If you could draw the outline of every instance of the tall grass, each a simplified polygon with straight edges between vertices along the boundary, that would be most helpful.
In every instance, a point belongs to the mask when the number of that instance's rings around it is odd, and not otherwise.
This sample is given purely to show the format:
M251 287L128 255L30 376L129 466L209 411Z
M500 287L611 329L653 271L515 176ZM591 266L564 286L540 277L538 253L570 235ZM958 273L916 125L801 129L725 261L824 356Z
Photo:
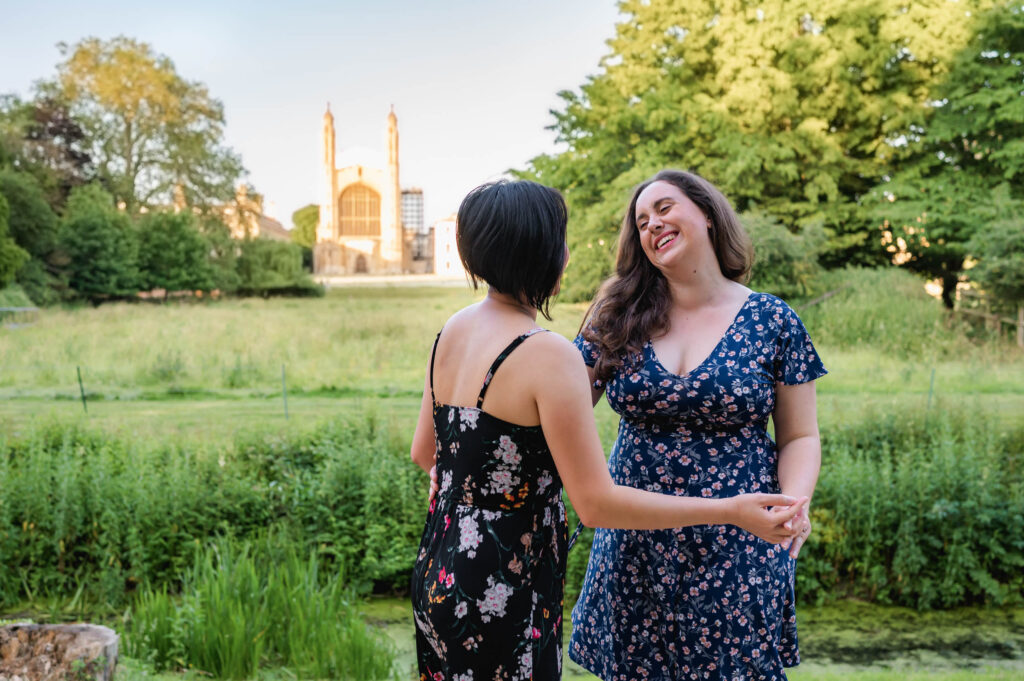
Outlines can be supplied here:
M281 366L286 366L288 386L294 392L382 396L418 394L433 338L450 314L482 296L465 288L334 289L324 299L216 301L202 304L112 304L93 309L46 309L34 325L0 332L0 396L77 397L76 367L81 366L86 389L98 395L126 398L207 394L273 395L280 390ZM837 353L870 353L896 362L954 361L984 372L986 363L1024 365L1020 351L969 326L950 322L940 302L925 294L921 280L904 271L890 269L832 272L826 276L822 288L841 291L824 302L805 308L793 300L826 359ZM587 305L562 303L553 307L554 320L549 327L573 338Z
M304 678L332 678L365 681L392 677L392 651L383 635L370 631L360 618L339 572L323 574L315 552L303 559L290 542L269 537L250 543L235 543L229 540L217 541L196 557L194 565L185 573L181 598L170 595L165 587L143 589L126 624L126 649L130 656L150 661L157 670L189 668L221 678L241 679L251 677L260 666L283 666Z
M949 316L942 303L925 292L921 279L904 270L893 268L876 269L852 269L827 272L819 283L820 289L838 292L831 297L810 307L800 307L801 301L793 301L816 343L827 348L846 349L867 348L876 353L902 359L947 359L973 355L989 359L1011 360L1019 355L1003 337Z
M803 553L797 584L802 595L822 601L845 595L925 609L973 603L1020 604L1024 598L1024 423L1004 428L985 415L954 410L935 412L910 410L900 413L877 413L863 422L838 428L824 435L824 463L811 517L816 529Z
M254 431L228 449L217 451L194 450L145 441L130 442L76 426L53 425L33 430L26 437L0 441L0 606L26 600L36 601L80 592L92 603L118 608L142 585L177 588L198 547L219 536L249 537L271 525L291 537L300 551L316 549L325 566L345 571L360 589L405 589L422 526L425 475L408 461L408 431L371 413L362 413L328 423L313 431L285 434Z

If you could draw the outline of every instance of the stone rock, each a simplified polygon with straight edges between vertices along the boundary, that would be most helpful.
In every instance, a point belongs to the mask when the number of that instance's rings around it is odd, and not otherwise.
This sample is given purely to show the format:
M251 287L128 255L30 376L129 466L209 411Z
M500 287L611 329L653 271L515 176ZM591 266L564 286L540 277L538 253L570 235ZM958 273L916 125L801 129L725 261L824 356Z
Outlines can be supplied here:
M13 624L0 627L0 681L112 681L118 653L118 635L107 627L84 624L61 625Z

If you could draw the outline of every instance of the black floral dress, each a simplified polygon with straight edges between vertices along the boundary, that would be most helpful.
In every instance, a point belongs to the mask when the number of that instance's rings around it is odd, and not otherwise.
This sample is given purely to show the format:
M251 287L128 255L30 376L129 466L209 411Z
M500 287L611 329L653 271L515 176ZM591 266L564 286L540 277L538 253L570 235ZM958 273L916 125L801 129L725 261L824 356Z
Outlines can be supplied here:
M573 611L570 658L606 681L719 679L738 680L786 679L784 668L799 664L793 584L795 563L784 550L730 525L704 525L657 531L596 529L581 595ZM660 363L649 341L639 357L629 358L605 385L608 402L621 416L618 435L608 463L614 482L665 494L723 498L743 492L779 492L776 445L765 430L775 404L776 383L797 384L816 379L826 373L801 321L786 303L768 294L752 293L710 356L686 375L672 374ZM589 366L597 360L597 348L580 336L575 340Z
M482 410L485 393L495 372L506 357L539 327L515 339L495 360L485 378L476 409L433 403L437 473L440 489L431 504L412 577L412 596L420 680L427 681L557 680L560 676L563 591L567 549L567 528L561 482L540 426L520 426L496 418ZM429 380L433 399L433 355Z

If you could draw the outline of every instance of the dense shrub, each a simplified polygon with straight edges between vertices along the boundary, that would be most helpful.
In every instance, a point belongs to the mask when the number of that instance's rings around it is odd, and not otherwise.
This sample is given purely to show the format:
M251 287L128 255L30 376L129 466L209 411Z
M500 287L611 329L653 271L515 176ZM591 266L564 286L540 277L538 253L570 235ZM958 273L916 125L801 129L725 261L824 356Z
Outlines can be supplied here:
M300 557L315 551L323 569L343 572L355 588L405 592L426 514L426 476L408 460L408 432L371 413L337 421L305 435L252 434L219 458L167 447L139 447L70 427L43 429L0 448L0 604L40 595L69 597L82 588L88 597L117 605L138 584L178 591L198 548L217 536L254 537L269 526L289 540ZM831 428L823 434L823 467L813 507L815 530L800 559L797 587L800 601L825 601L848 596L921 608L1021 602L1024 587L1024 424L1004 428L995 418L948 409L869 414L863 420ZM581 583L592 533L586 529L570 555L566 600L572 603ZM577 518L570 510L570 530Z
M303 269L301 247L296 244L257 239L241 241L240 252L237 262L237 272L239 279L237 291L240 295L275 296L322 296L324 292L323 288L315 283Z
M196 546L211 537L228 532L246 534L267 523L269 517L262 499L244 472L222 468L214 457L204 457L172 447L137 446L74 427L51 427L38 430L20 441L0 443L0 605L24 598L69 595L82 589L90 599L109 604L122 603L128 591L141 583L176 584L184 568L191 564Z
M405 591L421 534L426 510L426 477L408 458L408 434L370 413L359 421L340 420L303 437L255 435L239 445L237 455L245 468L254 471L274 515L287 523L306 546L318 548L322 555L333 558L358 587Z
M0 442L0 578L0 605L29 597L70 595L81 589L94 601L117 605L141 583L176 589L198 546L219 535L246 537L273 525L292 538L302 552L315 548L325 564L344 571L360 589L406 590L425 513L425 475L409 463L405 435L371 417L360 420L337 422L306 436L252 435L219 463L218 456L150 445L133 445L74 427L43 428L18 441Z
M1024 426L1000 430L996 421L979 414L950 410L939 413L920 410L907 413L877 413L860 423L838 427L824 435L822 474L812 511L815 531L802 555L797 588L803 597L821 601L847 595L922 609L980 603L995 604L1020 603L1024 588Z
M818 252L825 241L824 231L817 225L808 226L798 233L793 233L774 217L765 213L752 211L742 214L741 220L751 238L756 253L749 286L755 290L771 293L788 300L807 296L815 291L821 271L818 261Z

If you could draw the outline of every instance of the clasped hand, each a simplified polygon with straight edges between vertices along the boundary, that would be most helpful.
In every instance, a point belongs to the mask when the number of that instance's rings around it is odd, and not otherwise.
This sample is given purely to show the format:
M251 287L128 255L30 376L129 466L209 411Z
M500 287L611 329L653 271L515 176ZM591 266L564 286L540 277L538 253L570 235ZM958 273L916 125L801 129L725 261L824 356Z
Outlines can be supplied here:
M794 498L785 495L752 493L738 495L731 500L734 506L732 523L762 539L773 544L780 544L784 550L789 550L791 557L796 558L800 549L810 532L810 523L807 511L809 497Z

